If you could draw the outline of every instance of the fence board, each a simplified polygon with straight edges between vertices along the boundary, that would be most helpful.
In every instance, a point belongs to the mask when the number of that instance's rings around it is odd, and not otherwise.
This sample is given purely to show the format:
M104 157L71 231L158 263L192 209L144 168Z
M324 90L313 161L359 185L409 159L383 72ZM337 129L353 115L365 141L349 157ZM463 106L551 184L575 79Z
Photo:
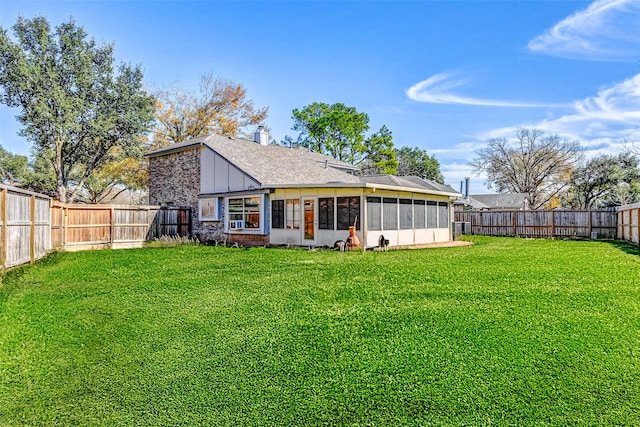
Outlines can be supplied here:
M618 223L617 226L617 237L629 241L633 243L640 244L640 203L637 203L617 208Z
M12 267L39 259L54 249L69 250L76 250L111 247L111 248L141 246L145 241L165 235L189 236L191 232L190 208L161 208L157 206L131 206L64 204L53 202L46 196L16 188L0 185L0 269Z
M591 238L593 231L596 238L616 238L617 219L615 210L574 210L570 211L558 210L510 211L458 211L454 213L455 221L467 222L471 223L471 234L502 236L513 236L539 238Z
M49 197L9 186L0 185L0 268L3 269L34 261L43 256L51 250Z

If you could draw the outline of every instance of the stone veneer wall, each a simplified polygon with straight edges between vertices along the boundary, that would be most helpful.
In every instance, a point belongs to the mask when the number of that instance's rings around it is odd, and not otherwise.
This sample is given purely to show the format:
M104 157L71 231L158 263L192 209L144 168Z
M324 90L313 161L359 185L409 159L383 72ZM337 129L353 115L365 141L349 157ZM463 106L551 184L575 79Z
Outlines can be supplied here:
M154 205L185 206L191 207L192 229L193 235L203 242L212 241L221 241L225 239L222 222L199 222L198 217L198 196L200 192L201 160L201 149L199 147L149 158L149 204Z

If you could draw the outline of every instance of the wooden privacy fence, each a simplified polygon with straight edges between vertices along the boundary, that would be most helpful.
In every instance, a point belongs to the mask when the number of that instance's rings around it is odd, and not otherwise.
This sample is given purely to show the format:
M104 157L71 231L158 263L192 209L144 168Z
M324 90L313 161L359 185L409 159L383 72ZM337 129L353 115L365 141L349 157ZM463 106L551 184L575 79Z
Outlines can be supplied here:
M0 185L0 268L3 269L34 261L47 254L51 249L50 216L50 199L46 196L11 187Z
M640 203L636 203L629 205L617 208L617 222L618 238L626 240L640 245Z
M608 209L604 210L547 210L525 211L455 211L455 222L466 222L471 224L471 234L498 236L511 236L541 238L574 238L615 239L617 232L617 218L615 209Z
M191 234L191 209L174 207L66 204L53 201L47 196L22 190L17 188L0 185L0 270L35 261L53 250L78 250L100 248L126 248L140 246L146 241L163 236L187 236Z
M53 249L72 250L97 249L106 247L115 248L127 248L141 246L144 242L164 235L175 236L185 236L190 234L190 210L183 208L163 208L154 206L62 204L58 202L53 202L51 208L51 240Z

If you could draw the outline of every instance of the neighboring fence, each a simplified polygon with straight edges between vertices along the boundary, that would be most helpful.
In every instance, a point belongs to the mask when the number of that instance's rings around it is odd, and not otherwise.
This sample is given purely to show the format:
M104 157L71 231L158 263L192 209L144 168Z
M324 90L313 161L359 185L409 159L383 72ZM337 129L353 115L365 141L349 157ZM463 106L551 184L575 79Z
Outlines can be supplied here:
M12 187L0 185L0 270L35 261L53 250L78 250L100 248L126 248L140 246L146 241L163 236L187 236L191 234L191 209L174 207L65 204L53 201L46 196Z
M46 196L11 187L0 185L0 269L11 267L34 261L48 253L51 249L50 218L50 199Z
M635 203L635 204L624 206L617 208L617 224L618 238L626 240L640 245L640 203Z
M455 211L455 222L466 222L471 224L471 234L498 236L511 236L541 238L578 238L612 239L616 238L618 228L616 211L612 209L608 210L560 210L512 211Z

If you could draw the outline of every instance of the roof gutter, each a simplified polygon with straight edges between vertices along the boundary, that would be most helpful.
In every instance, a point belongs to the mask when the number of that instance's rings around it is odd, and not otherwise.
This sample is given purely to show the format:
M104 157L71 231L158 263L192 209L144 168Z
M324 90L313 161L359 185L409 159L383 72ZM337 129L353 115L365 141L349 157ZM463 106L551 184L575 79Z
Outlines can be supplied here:
M454 198L458 198L462 196L460 193L454 192L446 192L435 190L423 189L411 187L406 187L380 184L364 183L343 183L337 182L335 183L303 184L269 184L262 187L265 188L273 189L292 188L368 188L374 190L386 190L407 192L445 196Z

